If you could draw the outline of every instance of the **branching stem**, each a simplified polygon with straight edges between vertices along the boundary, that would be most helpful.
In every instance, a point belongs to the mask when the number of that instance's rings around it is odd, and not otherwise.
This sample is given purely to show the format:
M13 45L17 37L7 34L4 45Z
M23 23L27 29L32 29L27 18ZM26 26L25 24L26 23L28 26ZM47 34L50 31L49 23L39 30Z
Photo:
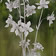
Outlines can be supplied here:
M42 16L43 12L43 9L42 9L39 21L37 28L38 26L38 30L36 31L35 40L35 44L37 41L37 37L39 28L42 22L41 21Z

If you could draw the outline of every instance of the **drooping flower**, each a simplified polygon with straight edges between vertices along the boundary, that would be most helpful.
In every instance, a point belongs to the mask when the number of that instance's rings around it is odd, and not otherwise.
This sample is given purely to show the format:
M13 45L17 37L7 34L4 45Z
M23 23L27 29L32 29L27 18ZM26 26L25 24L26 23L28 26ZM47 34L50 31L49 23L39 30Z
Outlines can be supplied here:
M36 5L40 5L36 8L40 9L43 8L48 8L49 1L44 0L40 0L40 3L36 3Z
M9 0L6 1L9 1L5 3L7 7L7 10L8 8L11 13L13 6L13 2Z
M9 24L10 26L13 22L12 17L9 13L9 16L7 20L6 21L7 25L4 27L9 27Z
M9 14L9 16L7 20L6 21L7 25L4 27L9 27L10 24L12 27L10 31L11 32L15 32L16 36L20 36L21 34L20 30L23 30L19 27L21 26L19 25L14 21L12 19L12 15Z
M49 20L49 25L50 27L52 23L53 25L53 20L55 20L55 17L53 11L51 15L47 17L47 20Z
M24 32L25 37L27 37L30 31L31 32L34 30L29 26L31 26L31 22L30 21L26 23L28 24L26 24L22 22L21 21L20 19L18 22L19 27L20 25L19 29L20 27L20 32Z
M34 30L29 26L31 26L31 22L30 21L26 23L28 24L26 24L22 25L24 30L24 34L26 38L27 36L28 35L30 31L31 32Z
M39 43L34 43L34 49L32 50L38 50L36 49L41 50L43 51L44 47Z
M36 8L33 4L31 7L28 3L26 6L26 15L27 17L37 12L35 10Z
M28 39L25 46L27 49L30 44L30 40Z
M13 8L19 8L19 0L15 0L13 3Z
M19 7L19 0L16 0L13 2L9 0L6 1L9 1L5 3L7 7L7 10L8 8L11 13L12 11L13 7L14 9Z
M19 46L24 46L25 48L29 48L27 47L31 44L29 43L30 41L28 38L27 42L24 40L23 40L19 42Z
M12 27L10 31L11 32L15 32L16 36L19 35L19 27L17 23L15 22L12 23Z

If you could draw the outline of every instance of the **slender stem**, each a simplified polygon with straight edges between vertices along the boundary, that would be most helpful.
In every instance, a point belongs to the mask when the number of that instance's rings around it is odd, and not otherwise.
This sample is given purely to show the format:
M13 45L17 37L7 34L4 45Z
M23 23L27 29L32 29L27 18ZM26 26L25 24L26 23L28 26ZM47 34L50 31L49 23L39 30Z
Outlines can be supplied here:
M36 31L35 42L36 44L37 38L38 31Z
M25 0L23 0L24 6L24 23L26 23L25 12Z
M21 9L20 6L21 8L20 1L20 0L19 1L19 11L20 21L21 19Z
M22 45L22 52L23 56L26 56L26 50L25 46ZM23 32L21 36L21 41L25 40L23 38Z
M29 47L27 47L29 54L29 56L30 56L30 51Z
M26 54L25 51L26 53L25 47L22 47L23 56L26 56Z
M42 9L40 17L39 22L40 23L42 17L43 11L43 9Z
M26 24L25 13L25 2L24 5L24 21Z
M26 49L25 45L23 46L22 47L23 56L26 56ZM25 0L23 0L24 8L24 23L26 23L25 12ZM23 41L24 39L26 43L25 35Z
M37 41L37 37L39 28L42 22L41 21L42 16L43 12L43 9L42 9L39 21L37 28L38 26L38 30L36 31L35 40L35 44Z

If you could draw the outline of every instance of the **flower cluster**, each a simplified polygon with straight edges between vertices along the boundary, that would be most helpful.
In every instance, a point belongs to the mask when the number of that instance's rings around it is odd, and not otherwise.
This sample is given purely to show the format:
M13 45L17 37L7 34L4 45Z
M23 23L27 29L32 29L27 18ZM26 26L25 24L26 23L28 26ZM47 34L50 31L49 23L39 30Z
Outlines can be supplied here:
M23 31L26 38L30 31L31 32L34 30L30 27L31 23L30 21L28 22L26 23L28 24L26 24L20 21L22 20L19 20L17 24L16 22L12 20L12 17L9 13L9 16L7 20L6 21L7 25L4 27L9 27L10 24L12 27L10 31L11 32L15 32L15 34L20 36L20 33L23 33Z
M39 43L34 43L34 50L38 50L36 49L41 50L43 51L44 47L38 42Z
M30 56L41 56L40 52L36 52L32 51L30 53L32 54ZM28 56L29 56L29 54L27 55Z
M39 43L33 43L34 47L34 48L30 50L30 56L41 56L39 52L35 52L38 50L39 50L43 51L44 47L38 42ZM29 54L27 55L29 56Z
M29 38L26 43L25 40L20 41L19 44L20 42L19 46L24 46L22 47L28 48L29 44L30 45L29 41L30 42Z

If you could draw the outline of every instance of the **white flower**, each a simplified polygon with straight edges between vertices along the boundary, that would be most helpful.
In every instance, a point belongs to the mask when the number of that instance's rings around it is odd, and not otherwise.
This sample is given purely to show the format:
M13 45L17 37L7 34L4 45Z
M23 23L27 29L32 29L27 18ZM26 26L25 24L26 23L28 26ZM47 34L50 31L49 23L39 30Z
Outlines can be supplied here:
M27 56L41 56L41 53L39 52L35 52L37 51L30 50L30 55L29 54L28 52L27 55Z
M23 40L19 42L19 46L25 46L25 40Z
M6 21L7 25L4 27L9 27L10 24L12 27L10 31L11 32L15 32L16 36L20 36L22 32L23 34L24 32L24 35L26 38L30 31L31 32L34 30L30 27L31 23L30 21L28 22L26 23L28 24L26 24L20 21L22 20L19 20L17 24L16 22L12 20L12 17L9 13L9 17Z
M24 24L23 21L22 23L20 19L18 22L18 24L20 32L24 32L24 27L23 29Z
M24 31L23 26L22 28L23 21L22 23L20 19L17 24L15 21L13 21L11 30L9 31L11 32L15 32L16 36L21 36L21 33L25 32Z
M9 27L9 25L13 23L12 17L9 13L9 16L7 20L6 21L7 25L4 27Z
M11 32L15 32L16 36L20 36L21 34L22 31L23 33L21 26L16 23L16 22L12 20L12 17L9 13L9 16L7 20L6 21L7 25L4 27L9 27L10 24L12 27L10 31ZM20 20L19 19L19 21L20 21ZM21 31L21 32L20 33L20 31Z
M34 43L34 50L38 50L36 49L41 50L43 51L44 47L39 43Z
M31 55L29 56L37 56L37 52L31 52Z
M30 49L30 53L27 52L27 56L37 56L41 56L41 53L36 51L32 49ZM30 54L31 55L29 55L29 54Z
M5 3L7 7L7 10L8 8L11 13L12 11L13 8L18 8L19 6L19 0L16 0L13 2L9 0L6 1L9 1Z
M25 22L24 24L20 19L18 22L19 27L20 26L24 26Z
M23 40L19 42L19 46L24 46L25 48L29 48L27 47L31 44L29 43L30 41L28 38L27 42L24 40Z
M25 2L29 2L29 0L25 0Z
M27 46L27 49L30 44L29 42L31 41L28 39L25 45L26 48Z
M13 2L11 1L10 3L10 0L7 0L9 1L5 3L7 7L7 10L8 8L11 13L13 6Z
M35 10L36 8L33 4L31 7L28 3L26 6L26 15L27 17L37 12Z
M55 20L55 17L53 12L51 15L47 17L47 20L49 20L49 25L50 27L52 23L53 25L53 20Z
M10 31L11 32L15 32L16 36L21 36L21 31L20 33L19 25L15 22L12 23L12 27Z
M13 8L18 8L19 6L19 0L15 0L13 3Z
M28 24L26 24L22 22L21 21L20 19L18 22L18 24L20 27L19 26L20 32L24 32L25 37L28 37L26 36L30 33L28 32L32 32L34 30L29 26L31 26L31 22L30 21L26 23Z
M40 9L43 8L48 8L49 1L44 0L40 0L40 3L36 3L36 5L40 5L36 8Z
M26 24L22 25L24 30L24 34L26 38L27 36L28 35L30 31L31 32L34 30L29 26L31 26L31 22L30 21L26 23L28 24Z

